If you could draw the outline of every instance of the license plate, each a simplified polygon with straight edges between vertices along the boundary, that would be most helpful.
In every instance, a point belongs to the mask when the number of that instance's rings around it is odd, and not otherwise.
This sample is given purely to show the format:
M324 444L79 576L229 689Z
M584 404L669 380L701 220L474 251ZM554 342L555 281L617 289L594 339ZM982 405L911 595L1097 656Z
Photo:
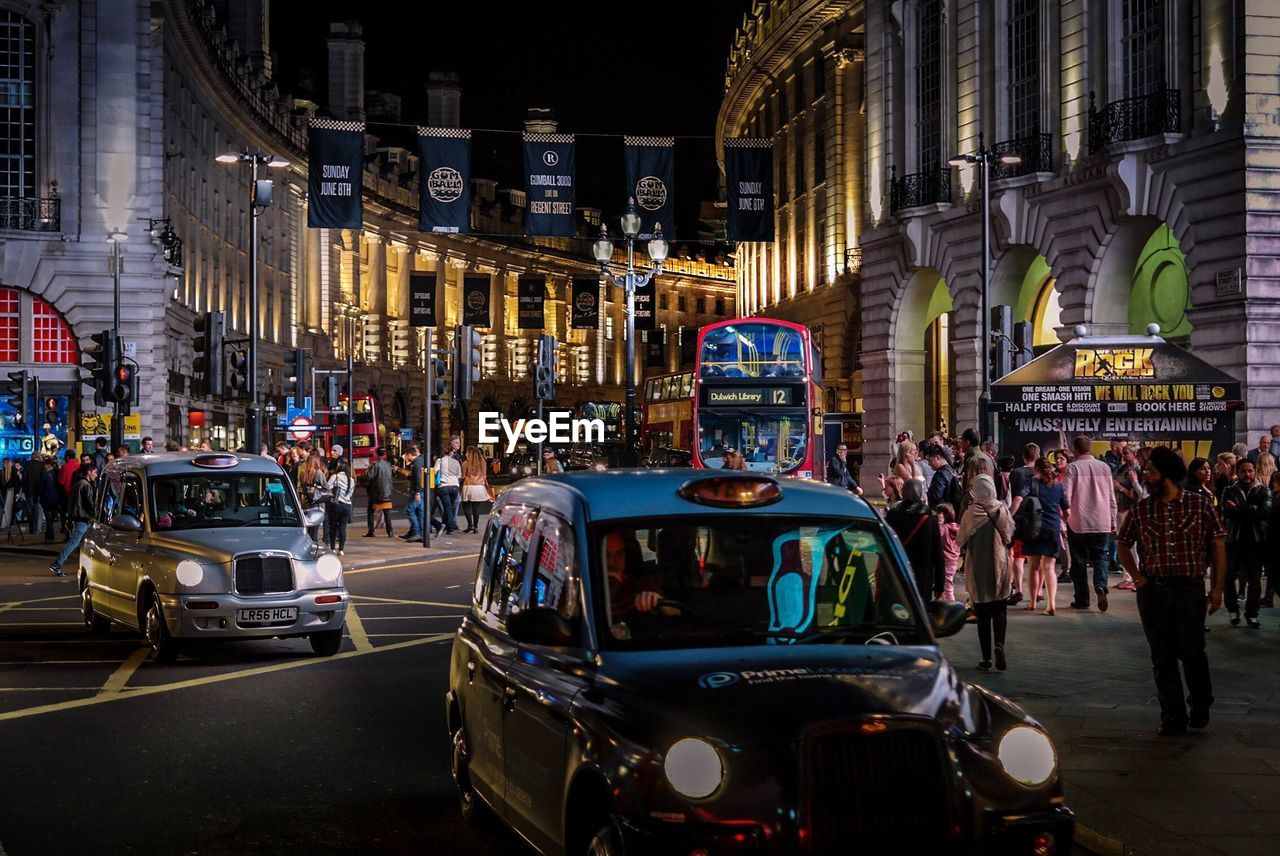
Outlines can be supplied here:
M237 610L237 622L241 624L252 623L263 623L292 622L297 619L297 607L273 607L269 608L246 608Z

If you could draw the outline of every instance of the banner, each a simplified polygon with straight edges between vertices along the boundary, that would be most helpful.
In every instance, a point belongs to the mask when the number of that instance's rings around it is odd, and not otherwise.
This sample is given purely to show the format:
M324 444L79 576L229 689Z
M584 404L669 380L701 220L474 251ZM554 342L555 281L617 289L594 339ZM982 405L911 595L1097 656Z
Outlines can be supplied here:
M475 275L465 275L463 281L463 325L486 328L491 326L490 311L491 280L488 274L477 274Z
M470 229L469 221L471 204L470 179L471 131L462 129L421 127L417 128L420 161L419 176L419 230L423 232L448 233L467 233Z
M437 327L436 306L437 277L435 272L424 272L420 273L410 273L410 325L416 327Z
M362 229L362 190L365 123L315 118L308 127L308 227Z
M668 240L675 240L674 201L674 137L624 136L627 187L629 195L635 200L637 213L641 216L641 228L638 240L647 240L654 238L656 226L660 225L663 237Z
M524 158L528 206L525 221L525 235L532 236L574 237L576 233L574 143L574 135L535 133L526 133L524 137Z
M599 277L579 277L572 280L572 294L571 327L575 329L597 329L599 325Z
M727 196L727 237L729 241L774 242L773 139L727 138L724 142L724 150Z
M520 276L518 280L518 329L544 329L545 278L544 274Z
M634 324L636 331L657 329L656 318L656 295L657 287L656 276L646 284L636 288L634 296Z

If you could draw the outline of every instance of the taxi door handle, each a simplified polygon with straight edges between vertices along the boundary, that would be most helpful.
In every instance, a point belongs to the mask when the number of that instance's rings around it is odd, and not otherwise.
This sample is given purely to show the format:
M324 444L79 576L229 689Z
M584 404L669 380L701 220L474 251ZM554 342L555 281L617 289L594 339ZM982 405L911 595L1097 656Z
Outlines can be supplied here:
M514 710L518 692L513 688L508 686L504 690L504 699L503 706L505 711L509 712Z

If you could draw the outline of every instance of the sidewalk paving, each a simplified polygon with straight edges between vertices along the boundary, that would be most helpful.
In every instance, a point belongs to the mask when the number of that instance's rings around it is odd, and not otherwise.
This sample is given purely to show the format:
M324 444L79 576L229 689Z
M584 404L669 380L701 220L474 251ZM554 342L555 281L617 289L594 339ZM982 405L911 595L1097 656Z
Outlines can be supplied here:
M1261 610L1262 631L1228 626L1225 609L1208 618L1207 647L1216 701L1208 728L1179 737L1158 737L1159 715L1147 646L1140 626L1133 592L1111 590L1109 612L1072 610L1070 584L1059 586L1056 617L1023 610L1025 603L1010 609L1007 640L1008 672L983 672L975 667L980 658L976 630L971 626L941 644L949 658L968 679L1015 701L1043 723L1056 743L1069 806L1077 813L1079 844L1096 853L1141 856L1175 856L1280 854L1280 612L1280 608Z

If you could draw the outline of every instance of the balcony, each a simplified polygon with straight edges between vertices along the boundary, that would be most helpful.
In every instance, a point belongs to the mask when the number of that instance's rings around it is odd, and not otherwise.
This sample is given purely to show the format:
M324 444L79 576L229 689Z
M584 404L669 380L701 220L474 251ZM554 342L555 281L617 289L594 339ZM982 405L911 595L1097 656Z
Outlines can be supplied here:
M935 204L951 204L951 176L950 169L946 167L905 175L900 178L896 178L896 168L891 166L890 195L890 210L895 213L904 210Z
M37 232L57 232L61 231L60 214L60 197L55 196L48 198L0 198L0 230L30 231Z
M1109 103L1099 110L1094 107L1094 93L1090 92L1090 104L1088 112L1088 150L1091 155L1110 143L1142 139L1159 134L1182 132L1180 89L1162 89L1149 94L1120 100Z
M1052 172L1052 138L1050 133L1033 132L1022 137L996 143L991 148L993 157L990 167L990 177L993 181L1044 172ZM1015 165L1003 164L999 158L1008 154L1016 154L1022 158L1021 163Z

